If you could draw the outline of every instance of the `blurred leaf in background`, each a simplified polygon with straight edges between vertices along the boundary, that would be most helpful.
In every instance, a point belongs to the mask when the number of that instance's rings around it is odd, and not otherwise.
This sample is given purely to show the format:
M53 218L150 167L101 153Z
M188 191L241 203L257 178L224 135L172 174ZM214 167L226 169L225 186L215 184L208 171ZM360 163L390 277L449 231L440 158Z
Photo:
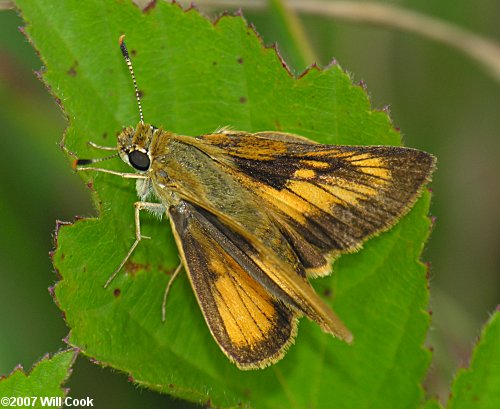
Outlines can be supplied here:
M0 171L4 176L0 185L1 233L1 249L0 268L1 274L0 297L2 304L0 311L0 372L5 373L18 363L29 366L46 352L58 347L67 330L47 290L56 281L48 254L52 246L51 236L56 218L71 219L76 213L85 214L91 211L85 191L77 177L72 174L57 146L65 126L65 120L56 103L32 71L40 69L40 62L32 48L17 28L23 23L12 11L1 11L0 16L0 111L2 158L0 162Z

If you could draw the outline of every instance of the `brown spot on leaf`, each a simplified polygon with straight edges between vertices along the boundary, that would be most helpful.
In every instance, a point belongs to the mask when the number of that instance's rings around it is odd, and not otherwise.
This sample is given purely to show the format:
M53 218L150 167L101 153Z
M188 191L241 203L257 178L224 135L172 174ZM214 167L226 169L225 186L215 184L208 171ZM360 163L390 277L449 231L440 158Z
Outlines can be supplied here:
M77 74L77 70L78 62L76 61L75 60L72 66L71 66L67 72L67 74L73 77L75 77Z
M115 288L113 292L113 294L115 297L119 297L121 293L121 290L119 288Z
M175 270L176 269L168 269L162 266L163 265L158 265L157 268L160 271L164 273L169 276L173 274Z
M139 271L146 270L144 271L149 271L150 269L150 265L148 264L135 263L129 260L125 265L124 268L126 272L133 276Z
M240 103L246 103L247 101L246 97L242 96L241 96L239 100Z

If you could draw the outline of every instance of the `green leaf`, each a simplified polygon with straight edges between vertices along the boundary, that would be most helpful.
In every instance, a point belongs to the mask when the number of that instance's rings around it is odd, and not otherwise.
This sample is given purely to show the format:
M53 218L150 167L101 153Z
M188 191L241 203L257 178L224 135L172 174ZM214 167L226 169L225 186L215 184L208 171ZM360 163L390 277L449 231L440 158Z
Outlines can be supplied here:
M133 182L109 174L87 173L81 176L90 184L100 219L84 219L58 229L54 263L62 278L55 288L57 301L71 330L69 341L90 357L124 372L144 386L187 399L222 407L249 406L263 408L342 407L418 407L422 401L421 382L429 362L429 353L422 348L428 326L426 269L418 260L429 230L427 191L396 227L367 243L362 251L342 257L334 264L335 275L313 282L352 331L356 342L349 346L321 332L317 325L302 319L296 342L281 362L263 370L242 372L229 362L212 339L185 275L176 280L169 295L166 324L161 323L162 296L169 274L179 261L168 223L144 215L142 219L143 234L154 239L141 241L128 266L105 291L103 285L134 242L133 202L137 200ZM366 93L336 65L320 70L314 69L296 79L287 72L273 49L265 49L255 33L240 16L224 16L213 25L195 10L183 11L179 6L160 2L145 13L124 1L51 1L18 0L30 36L46 65L45 80L62 103L70 123L66 135L66 146L83 158L97 155L86 146L88 139L100 144L115 145L114 135L125 125L135 125L139 118L129 75L118 48L117 38L125 31L143 101L145 121L181 134L192 135L208 133L223 125L251 132L275 129L300 134L321 142L336 144L400 144L400 136L393 128L385 112L372 111ZM130 172L120 160L106 162L106 167Z
M17 401L15 406L43 407L40 397L66 397L68 390L62 387L70 375L72 366L76 358L78 351L71 349L54 354L50 359L48 354L33 366L33 368L26 374L21 366L16 367L12 373L7 377L0 380L0 398L12 398L16 397L29 398L29 405L23 400L20 405ZM2 399L2 406L10 406L5 404ZM32 399L36 396L36 400Z
M448 405L448 409L465 409L469 408L480 409L497 409L500 405L500 310L497 310L483 329L481 337L477 346L475 347L469 368L460 370L457 375L452 388L452 396Z
M430 399L426 401L425 401L423 405L422 404L422 409L443 409L443 407L439 401L435 399Z

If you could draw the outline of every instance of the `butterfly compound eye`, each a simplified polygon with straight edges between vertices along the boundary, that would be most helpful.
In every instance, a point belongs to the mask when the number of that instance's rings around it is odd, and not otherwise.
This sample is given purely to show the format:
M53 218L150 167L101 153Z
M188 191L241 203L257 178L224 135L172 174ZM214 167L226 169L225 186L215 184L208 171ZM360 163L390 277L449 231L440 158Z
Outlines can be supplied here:
M141 171L145 171L149 169L150 165L150 159L146 153L136 150L134 150L128 154L128 158L131 165L136 169Z

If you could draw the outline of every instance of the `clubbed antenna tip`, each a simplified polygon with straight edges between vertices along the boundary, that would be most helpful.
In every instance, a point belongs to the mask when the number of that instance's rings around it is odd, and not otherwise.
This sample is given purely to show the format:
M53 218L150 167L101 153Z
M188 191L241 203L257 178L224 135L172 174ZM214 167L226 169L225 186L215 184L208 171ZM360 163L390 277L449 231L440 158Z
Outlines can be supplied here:
M144 123L142 108L140 97L140 95L135 76L128 50L124 41L125 33L119 37L119 43L121 51L127 65L132 78L133 83L137 102L139 110L140 120L141 123Z
M73 168L77 168L75 167L83 165L88 165L93 163L93 160L91 159L77 159L79 160L75 160L73 164Z
M118 156L120 154L117 152L107 157L92 159L77 159L73 161L72 166L74 170L80 167L80 166L89 165L100 162L108 160Z
M124 34L119 37L119 45L122 53L125 59L130 59L129 56L128 51L124 42L125 34Z

